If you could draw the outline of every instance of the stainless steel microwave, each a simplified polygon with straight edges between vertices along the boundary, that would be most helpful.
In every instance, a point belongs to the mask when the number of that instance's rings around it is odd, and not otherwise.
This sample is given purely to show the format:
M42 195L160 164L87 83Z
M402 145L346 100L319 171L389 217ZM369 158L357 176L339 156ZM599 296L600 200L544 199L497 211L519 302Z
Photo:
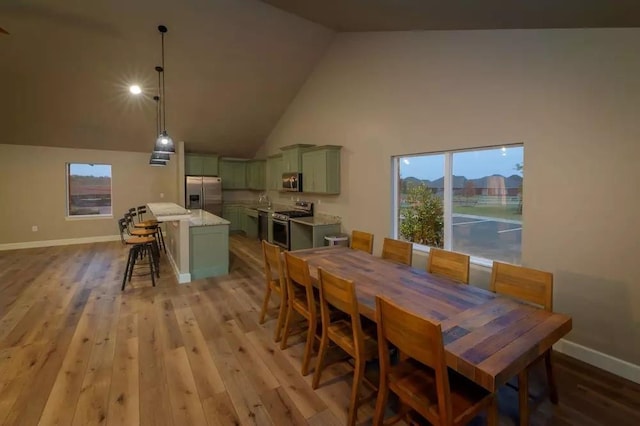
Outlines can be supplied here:
M302 173L283 173L282 178L282 190L286 191L295 192L302 192Z

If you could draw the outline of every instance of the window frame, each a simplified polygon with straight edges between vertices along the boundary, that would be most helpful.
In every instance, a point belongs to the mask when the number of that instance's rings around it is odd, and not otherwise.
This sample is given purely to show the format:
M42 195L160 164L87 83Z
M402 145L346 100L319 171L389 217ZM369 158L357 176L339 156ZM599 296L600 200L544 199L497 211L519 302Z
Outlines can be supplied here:
M66 195L65 220L71 221L80 220L90 220L113 219L113 212L114 208L113 203L113 165L108 163L71 162L65 162L65 177ZM70 214L71 206L70 199L71 195L70 186L70 169L72 165L89 165L93 166L97 165L102 166L109 166L110 170L110 184L109 191L111 202L111 213L105 214L94 214L72 215Z
M444 182L443 205L444 227L444 244L443 249L452 251L453 223L452 217L453 211L453 192L451 187L453 174L453 155L457 153L505 148L522 147L524 152L525 143L521 142L443 151L436 151L407 154L399 154L391 156L391 184L392 190L391 219L392 225L391 227L393 238L400 239L399 226L399 219L398 215L399 211L400 177L400 160L409 157L417 157L435 155L444 155ZM471 264L491 268L495 259L489 259L469 254ZM427 245L411 242L415 251L428 254L431 247Z

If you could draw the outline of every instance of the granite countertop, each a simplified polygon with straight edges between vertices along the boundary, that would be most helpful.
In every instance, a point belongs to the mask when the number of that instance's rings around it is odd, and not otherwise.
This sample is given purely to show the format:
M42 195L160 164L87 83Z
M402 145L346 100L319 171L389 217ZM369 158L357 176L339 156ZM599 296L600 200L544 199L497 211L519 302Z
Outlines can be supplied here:
M160 202L158 203L148 203L147 205L151 213L160 221L165 221L184 220L189 219L189 211L178 204L165 202Z
M314 226L331 225L340 224L341 222L340 217L320 214L312 217L291 218L290 221L310 226Z
M198 209L191 210L191 213L189 219L189 226L192 227L210 226L223 225L230 225L229 221L206 211Z

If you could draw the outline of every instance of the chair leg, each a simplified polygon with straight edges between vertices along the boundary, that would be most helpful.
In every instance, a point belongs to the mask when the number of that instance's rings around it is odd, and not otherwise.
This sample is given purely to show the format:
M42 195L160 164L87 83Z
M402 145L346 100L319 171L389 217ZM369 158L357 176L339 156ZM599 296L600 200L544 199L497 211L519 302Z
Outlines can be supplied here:
M161 247L165 254L167 253L166 248L166 246L162 230L161 225L159 222L158 227L158 232L159 240Z
M312 384L312 389L317 389L319 385L322 370L325 357L329 342L328 334L325 332L325 328L323 327L322 337L321 338L319 350L317 357L316 364Z
M291 318L293 314L293 310L291 304L287 302L287 312L286 319L284 327L284 332L280 346L281 350L283 350L287 348L287 343L288 337L290 332Z
M265 322L265 317L268 307L268 305L272 290L271 287L270 283L267 283L267 287L265 295L263 302L259 320L259 323L262 324Z
M529 422L528 400L529 396L528 391L528 367L518 374L519 400L519 408L520 426L527 426Z
M365 363L360 360L361 359L356 359L355 365L354 376L352 387L350 403L348 417L348 425L353 426L356 424L357 416L358 404L359 406L358 396L360 385L364 376L365 368Z
M158 273L155 269L156 267L155 256L153 252L154 248L153 243L150 243L147 248L147 250L151 251L149 253L149 261L150 273L152 281L152 286L155 287L155 274Z
M317 321L315 317L308 320L309 324L307 338L304 351L301 372L304 377L309 373L309 366L311 357L314 349L313 347L315 338L316 324Z
M140 247L141 246L136 245L129 251L132 252L132 260L129 267L128 276L128 281L130 282L131 280L136 261L138 260L138 256L140 256L142 251Z
M133 248L130 248L128 255L127 261L123 278L121 289L121 291L124 291L126 282L127 280L129 269L132 258L132 254Z
M384 419L384 414L387 403L389 390L387 380L383 375L381 375L375 410L373 421L374 426L382 426Z
M280 299L280 303L278 316L276 328L274 332L274 339L276 342L280 341L285 318L286 316L286 302L281 294Z
M558 404L559 399L558 396L557 387L554 374L553 373L551 349L544 354L547 378L549 389L550 399L553 404Z

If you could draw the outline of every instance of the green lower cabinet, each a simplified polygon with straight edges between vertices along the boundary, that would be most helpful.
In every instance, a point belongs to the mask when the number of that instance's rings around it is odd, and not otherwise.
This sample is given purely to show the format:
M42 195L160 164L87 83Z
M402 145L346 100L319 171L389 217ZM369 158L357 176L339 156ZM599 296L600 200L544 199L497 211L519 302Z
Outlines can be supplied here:
M244 211L244 231L247 237L252 238L258 238L258 214L257 210L245 208Z
M229 271L229 225L217 225L213 226L192 227L189 229L190 245L190 271L192 280L222 275L227 275Z
M341 229L341 224L318 225L314 226L290 221L291 250L298 250L326 246L324 236L333 235L340 233Z
M232 223L229 226L229 231L233 232L242 231L242 224L240 220L240 209L243 209L243 207L237 206L223 206L222 217Z

